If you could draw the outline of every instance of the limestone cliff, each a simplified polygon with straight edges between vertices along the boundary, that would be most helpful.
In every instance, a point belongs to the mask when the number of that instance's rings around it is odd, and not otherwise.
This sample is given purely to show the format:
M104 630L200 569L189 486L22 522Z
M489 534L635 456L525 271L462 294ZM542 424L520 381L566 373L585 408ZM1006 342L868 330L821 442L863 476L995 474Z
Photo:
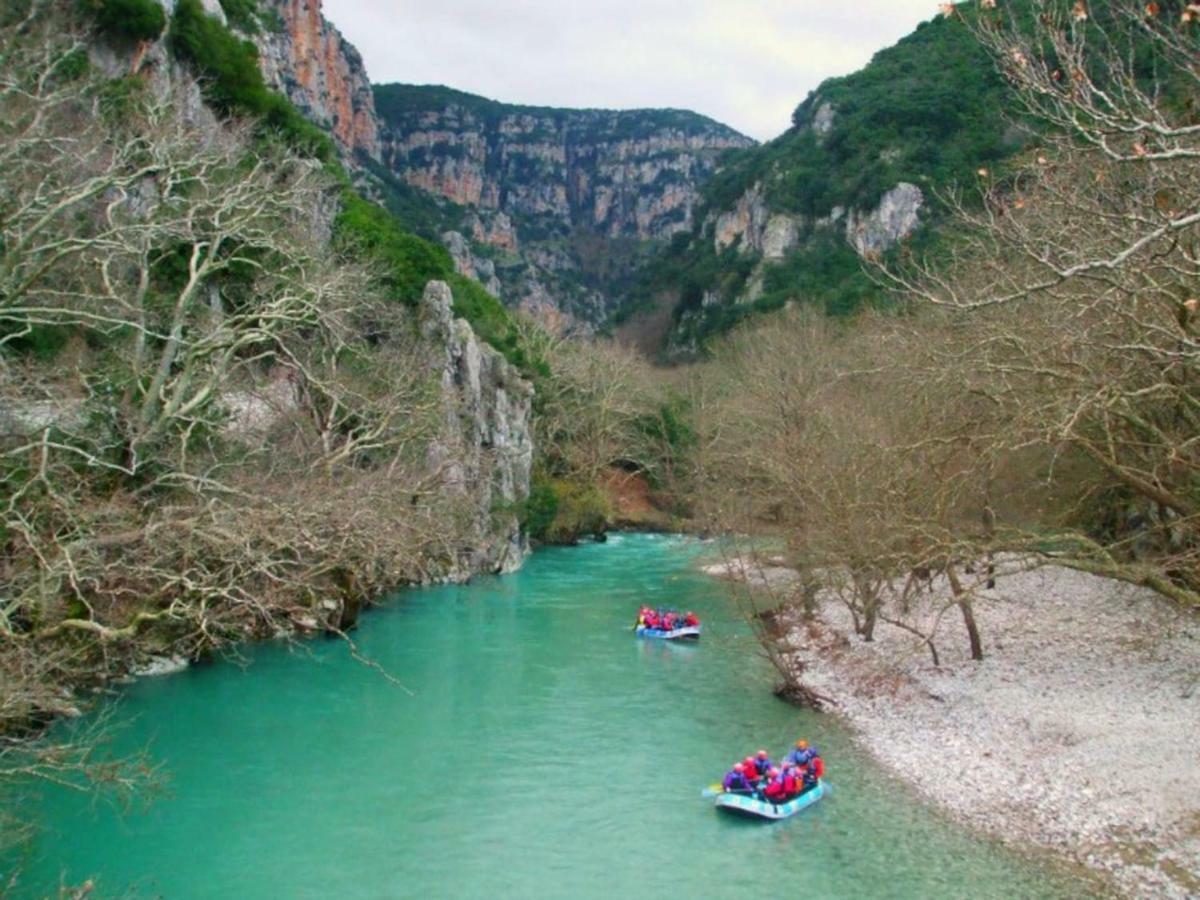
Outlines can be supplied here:
M710 330L712 321L741 318L740 310L730 314L729 309L761 304L770 280L792 300L805 300L799 279L793 289L786 282L789 264L794 269L803 257L853 255L864 261L874 261L913 235L921 225L921 214L927 202L924 194L918 186L902 181L883 193L874 207L862 209L833 206L826 215L812 217L778 209L765 197L762 183L752 184L729 209L708 213L700 224L696 241L709 246L718 258L737 257L737 261L716 269L711 283L703 285L700 301L679 309L665 349L670 357L693 358L701 350L697 339ZM741 267L746 271L745 277L730 279L724 275Z
M472 540L459 551L458 569L449 576L460 577L476 572L509 572L519 568L530 549L516 517L516 507L528 498L533 454L530 417L534 390L500 354L477 337L466 320L453 318L451 289L442 281L427 284L419 312L422 333L431 344L431 362L442 389L443 423L441 433L429 450L429 466L449 494L466 502L472 511Z
M264 29L254 37L259 47L262 69L269 84L282 93L311 120L329 132L351 157L360 152L374 159L380 157L380 142L371 85L359 53L322 14L321 0L262 0L263 9L278 16L277 27Z
M515 512L528 495L533 451L530 417L533 389L500 354L476 335L467 321L453 317L451 290L443 281L428 284L417 316L424 339L416 350L441 388L442 425L428 452L429 474L439 480L453 508L463 510L468 533L449 561L429 560L430 572L440 578L463 579L476 572L512 571L520 566L529 550ZM317 124L330 129L348 155L360 160L378 152L372 97L359 56L321 16L319 0L278 0L281 28L254 30L264 71ZM224 127L222 118L209 107L187 63L174 59L167 39L135 49L99 42L89 50L94 66L115 76L137 68L159 95L176 100L175 112L203 133ZM304 405L288 366L277 366L256 382L225 392L219 401L227 415L224 436L252 443L262 440L272 426ZM0 423L23 429L69 420L79 412L69 405L31 404L0 410ZM339 201L337 192L331 192L311 222L315 240L329 242ZM446 241L464 254L459 265L475 264L481 281L496 280L487 257L471 262L468 246ZM233 28L218 0L204 0L204 12ZM472 235L494 234L503 245L504 218L497 216L489 233L480 222Z
M444 236L464 274L480 277L479 257L491 255L494 265L483 265L483 282L494 273L507 303L565 309L582 322L600 323L611 307L618 282L640 245L664 240L692 228L701 185L713 174L724 152L753 145L751 140L703 116L680 110L574 110L508 105L446 88L390 85L376 87L384 166L406 183L467 209L466 217Z

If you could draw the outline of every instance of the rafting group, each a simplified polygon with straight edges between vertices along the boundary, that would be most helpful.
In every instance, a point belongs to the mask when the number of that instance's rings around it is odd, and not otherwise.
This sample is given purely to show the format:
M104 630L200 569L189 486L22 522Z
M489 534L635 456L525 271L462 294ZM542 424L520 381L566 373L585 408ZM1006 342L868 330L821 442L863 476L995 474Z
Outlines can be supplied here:
M720 784L715 784L701 793L705 797L715 797L715 806L729 812L761 819L776 820L787 818L815 803L823 797L827 789L823 780L824 763L818 751L804 739L799 739L777 766L763 749L733 765ZM682 615L676 610L641 605L634 628L639 637L670 640L681 639L698 640L700 633L700 621L692 611Z
M670 631L680 627L698 627L701 623L695 613L690 611L682 615L674 609L654 609L644 605L639 611L637 624L651 629Z
M756 755L746 757L742 762L735 764L725 777L721 786L722 792L745 795L759 801L778 805L786 803L819 786L820 780L824 773L824 763L816 748L809 747L807 740L800 739L778 765L773 764L766 750L759 750Z

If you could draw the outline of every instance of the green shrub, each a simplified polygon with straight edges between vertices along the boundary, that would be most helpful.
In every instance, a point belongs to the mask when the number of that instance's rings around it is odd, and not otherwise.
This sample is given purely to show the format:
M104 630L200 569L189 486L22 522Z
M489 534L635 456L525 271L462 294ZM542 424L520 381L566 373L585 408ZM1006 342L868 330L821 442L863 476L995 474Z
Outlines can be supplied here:
M221 8L230 24L247 34L257 34L260 30L260 21L261 13L256 0L219 0Z
M267 86L260 71L257 48L253 42L239 38L216 18L205 13L199 0L178 0L168 39L176 56L192 65L203 80L206 98L222 113L248 115L258 118L267 129L298 150L326 162L336 159L336 149L329 136L307 119L285 98Z
M100 30L109 40L121 43L133 43L155 40L163 33L167 22L165 10L156 0L83 0L83 7L93 15Z
M362 198L350 188L343 191L341 209L334 223L335 239L343 249L363 253L380 264L383 282L392 298L412 306L420 297L426 283L432 279L448 279L453 273L453 264L448 252L442 247L402 230L393 217L380 207Z
M543 542L552 527L560 505L558 496L552 484L544 480L540 480L535 477L528 496L518 511L518 518L523 529L530 537Z
M597 486L581 484L564 479L551 478L536 472L530 494L518 516L531 539L553 544L573 544L583 535L601 534L607 529L610 513L608 502Z

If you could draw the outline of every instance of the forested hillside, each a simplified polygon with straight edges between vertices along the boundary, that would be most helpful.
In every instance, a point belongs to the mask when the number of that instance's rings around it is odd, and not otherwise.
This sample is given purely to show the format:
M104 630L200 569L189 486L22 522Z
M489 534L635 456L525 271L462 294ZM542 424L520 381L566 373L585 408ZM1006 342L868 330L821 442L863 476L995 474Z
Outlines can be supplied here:
M1008 185L1009 161L1038 142L1037 131L1053 126L1029 117L998 63L977 38L976 29L1033 28L1035 7L1024 1L992 4L962 3L950 7L894 46L881 51L858 73L825 81L796 108L791 129L762 147L739 151L705 187L693 230L644 269L621 320L638 310L669 306L673 312L665 345L668 356L686 358L700 354L708 337L725 332L749 315L779 308L790 301L812 304L837 317L891 302L869 274L875 263L909 255L942 254L943 225L951 195L973 202ZM1097 42L1119 33L1111 27L1118 16L1109 2L1099 2L1075 25ZM1147 76L1160 64L1148 35L1124 32L1122 49ZM1163 16L1182 14L1184 3L1160 4Z

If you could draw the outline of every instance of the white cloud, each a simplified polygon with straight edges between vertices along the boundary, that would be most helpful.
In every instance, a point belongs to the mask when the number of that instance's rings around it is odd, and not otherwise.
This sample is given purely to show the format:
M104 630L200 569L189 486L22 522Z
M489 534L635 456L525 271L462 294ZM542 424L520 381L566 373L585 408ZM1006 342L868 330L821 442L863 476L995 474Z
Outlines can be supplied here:
M443 84L508 102L573 107L678 107L696 110L762 140L786 130L793 107L825 78L852 72L865 64L874 52L895 42L938 11L931 0L791 0L692 0L611 0L601 3L572 0L520 0L503 4L478 0L325 0L325 14L362 53L372 81Z

